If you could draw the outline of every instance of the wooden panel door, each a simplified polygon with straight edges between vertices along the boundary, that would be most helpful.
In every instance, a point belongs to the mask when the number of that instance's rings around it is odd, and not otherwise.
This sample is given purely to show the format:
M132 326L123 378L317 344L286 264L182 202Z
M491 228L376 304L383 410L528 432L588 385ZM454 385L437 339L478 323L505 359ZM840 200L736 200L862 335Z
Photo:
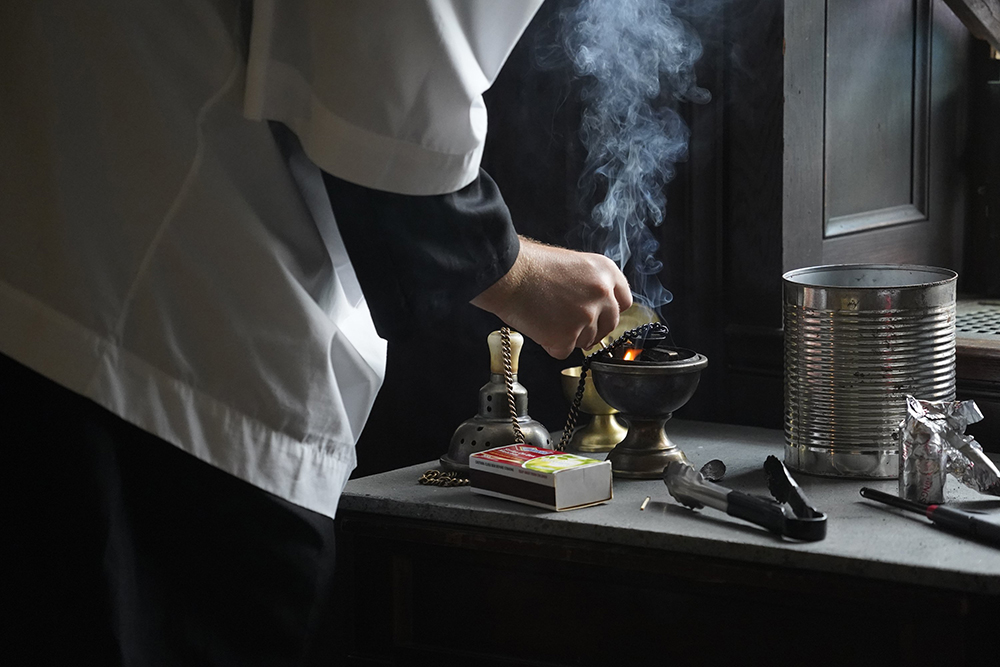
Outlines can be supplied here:
M785 57L784 268L837 263L914 263L960 268L965 189L961 162L964 138L968 32L943 2L931 0L839 0L832 2L787 3L785 7L786 45Z

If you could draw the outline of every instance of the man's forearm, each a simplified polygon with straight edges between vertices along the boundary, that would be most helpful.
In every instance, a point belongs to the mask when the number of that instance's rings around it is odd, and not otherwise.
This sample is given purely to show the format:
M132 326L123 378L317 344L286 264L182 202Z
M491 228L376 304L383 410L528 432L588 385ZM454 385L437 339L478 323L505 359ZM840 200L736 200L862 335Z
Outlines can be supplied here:
M495 314L506 323L540 344L551 356L565 359L576 347L589 348L617 326L619 314L631 305L631 294L625 277L612 261L602 255L574 251L546 245L521 236L520 251L512 267L504 276L472 300L472 304Z

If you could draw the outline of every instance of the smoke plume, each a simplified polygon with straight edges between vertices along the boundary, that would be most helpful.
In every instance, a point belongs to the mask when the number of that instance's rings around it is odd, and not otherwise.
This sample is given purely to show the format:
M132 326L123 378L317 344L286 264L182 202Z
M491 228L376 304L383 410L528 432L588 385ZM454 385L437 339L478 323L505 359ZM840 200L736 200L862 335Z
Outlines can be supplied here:
M675 164L687 157L689 130L677 110L678 102L707 103L712 96L696 84L693 66L702 53L700 40L690 26L677 15L673 0L583 0L564 12L558 38L577 75L582 77L582 113L580 138L588 154L580 184L588 201L600 200L593 209L585 238L586 250L604 253L626 270L636 300L656 309L672 300L672 295L656 278L663 265L655 255L659 245L650 228L663 222L666 203L664 187L675 175Z

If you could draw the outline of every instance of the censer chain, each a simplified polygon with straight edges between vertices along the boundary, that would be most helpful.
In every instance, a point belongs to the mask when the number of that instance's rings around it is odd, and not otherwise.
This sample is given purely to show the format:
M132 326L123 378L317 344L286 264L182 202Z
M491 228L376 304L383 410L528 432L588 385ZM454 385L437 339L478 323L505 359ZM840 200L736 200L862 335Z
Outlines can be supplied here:
M512 358L510 331L509 327L503 326L500 331L501 333L501 348L503 360L504 372L504 377L509 411L515 440L515 444L524 444L525 440L518 421L514 393L513 381Z

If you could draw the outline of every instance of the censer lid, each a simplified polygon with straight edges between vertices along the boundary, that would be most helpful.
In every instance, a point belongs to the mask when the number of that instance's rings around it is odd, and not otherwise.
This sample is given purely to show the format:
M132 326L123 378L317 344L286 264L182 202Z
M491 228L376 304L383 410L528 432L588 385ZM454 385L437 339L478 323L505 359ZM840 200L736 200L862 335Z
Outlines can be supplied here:
M607 357L599 356L593 360L614 363L654 363L658 364L683 362L695 357L699 354L689 349L669 346L664 341L651 346L647 345L643 347L623 347L614 351Z
M498 330L489 334L487 341L490 354L490 372L493 374L505 374L505 368L503 356L502 333ZM511 371L516 376L518 372L519 358L520 352L523 346L523 336L518 332L511 330L509 334L511 361L510 359Z

